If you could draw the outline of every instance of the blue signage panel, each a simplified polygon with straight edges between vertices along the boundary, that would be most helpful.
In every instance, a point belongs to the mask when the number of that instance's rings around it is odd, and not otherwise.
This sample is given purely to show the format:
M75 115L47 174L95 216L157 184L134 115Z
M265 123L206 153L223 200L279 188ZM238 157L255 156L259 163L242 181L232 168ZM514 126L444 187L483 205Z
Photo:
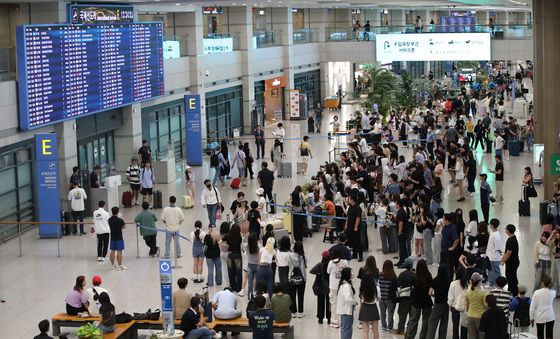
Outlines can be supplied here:
M95 4L73 3L69 3L67 6L68 23L77 24L106 23L129 23L134 21L134 16L133 7L128 5L115 5Z
M32 25L18 26L16 30L20 128L24 130L37 128L65 120L79 117L153 98L164 94L163 55L163 30L162 23L116 23L95 25Z
M161 311L162 311L163 331L164 334L173 334L174 330L173 302L172 295L172 267L171 260L167 259L160 259L159 262L160 284L161 292L161 300L162 304Z
M54 222L60 222L61 218L60 196L58 174L58 165L57 138L56 134L35 134L35 147L36 161L35 166L36 188L36 196L35 205L37 209L37 216L39 221ZM59 234L60 225L56 224L39 224L39 233L41 238L56 238Z
M201 113L201 100L200 95L185 95L186 131L186 146L187 164L193 166L201 166L203 162L202 157L202 146Z

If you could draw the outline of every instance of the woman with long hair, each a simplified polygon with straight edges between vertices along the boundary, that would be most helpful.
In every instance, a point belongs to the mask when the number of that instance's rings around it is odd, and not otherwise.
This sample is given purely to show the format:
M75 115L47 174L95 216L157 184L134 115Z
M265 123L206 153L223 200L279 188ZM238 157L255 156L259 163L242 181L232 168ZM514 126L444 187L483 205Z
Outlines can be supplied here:
M468 339L475 339L484 338L479 329L480 319L485 309L484 300L487 294L482 288L482 277L479 273L473 272L470 278L470 285L468 289L464 294L466 300L467 318L467 323Z
M438 273L431 283L430 294L434 299L434 304L428 323L427 338L436 338L436 330L439 324L438 339L445 339L447 335L447 330L449 313L448 298L448 293L450 285L449 273L447 264L443 263L438 267Z
M452 329L453 339L467 339L466 315L462 299L464 298L464 293L468 287L468 280L466 276L466 272L464 268L460 267L455 271L455 280L451 282L448 293L447 302L451 312L452 322Z
M330 252L326 249L322 254L322 260L311 269L310 273L316 275L316 280L313 285L313 291L317 297L317 316L319 324L323 324L325 318L327 320L327 324L331 324L331 312L329 298L329 275L327 272L327 267L330 260ZM317 285L317 289L314 287Z
M533 197L528 195L528 191L535 190L534 185L533 179L533 175L530 167L525 167L524 170L524 174L522 179L523 195L522 199L525 201L528 201L528 198Z
M195 203L196 191L194 179L194 175L191 167L187 165L185 168L184 175L184 180L186 187L186 191L191 198L192 205L194 208Z
M470 236L474 236L475 238L478 233L478 225L479 221L478 217L478 213L476 209L473 209L469 211L469 222L466 227L464 231L464 236L466 240ZM465 246L467 245L465 242Z
M429 289L432 282L432 276L428 269L426 261L421 259L417 262L416 269L413 279L413 283L411 297L412 302L410 312L410 317L405 335L405 339L414 339L416 336L420 319L422 316L422 326L420 332L420 338L425 339L426 337L428 326L428 319L429 319L433 303L429 293Z
M277 253L275 249L275 237L269 237L266 242L265 246L260 249L259 254L259 261L257 269L256 276L257 285L260 283L264 283L267 287L269 295L271 295L273 289L274 283L274 275L272 267L273 261L274 263L274 258Z
M242 288L242 259L241 250L242 238L239 225L233 224L230 229L229 233L221 241L228 244L229 249L229 253L227 261L228 273L231 288L233 292L240 292Z
M220 226L219 233L220 236L218 240L218 244L220 249L220 255L221 261L222 275L224 282L224 287L229 287L230 285L228 268L227 263L228 258L229 254L229 246L225 241L221 241L230 233L230 224L227 222L222 222Z
M553 305L556 294L556 292L550 288L552 284L551 276L545 275L541 278L540 288L534 292L530 307L529 314L532 324L536 323L537 329L537 335L538 339L548 339L553 338L553 332L555 317Z
M278 275L279 283L281 284L284 291L289 291L289 281L288 283L289 274L291 243L290 237L285 236L280 239L279 244L278 252L276 254L276 260Z
M297 267L302 274L303 280L300 284L290 284L290 294L292 302L291 307L292 318L296 316L301 319L304 315L303 313L304 309L304 301L306 282L306 274L307 264L303 244L300 240L294 243L293 250L290 254L289 261L290 268L292 274Z
M209 227L209 231L203 239L206 250L204 254L206 258L207 268L207 286L214 286L214 278L217 285L222 285L222 262L220 256L220 247L218 243L221 237L215 227Z
M418 225L422 231L423 240L423 248L426 258L427 264L430 265L434 262L432 246L432 242L434 235L434 230L435 228L434 223L429 207L427 203L421 203L420 205L419 214L417 222Z
M368 275L369 279L362 279L359 292L360 301L361 301L358 319L363 325L363 339L369 339L370 326L374 339L378 339L379 335L378 322L380 318L377 302L379 302L380 292L378 291L378 287L374 279L372 279L370 275Z
M376 260L374 256L371 255L366 258L365 265L359 269L357 278L361 280L361 283L364 283L364 281L373 280L377 284L379 277L379 270L376 264ZM363 325L360 320L358 327L361 330Z
M246 170L244 174L245 178L246 179L249 173L250 176L250 180L254 178L254 174L252 166L254 159L250 150L249 144L250 143L246 142L243 145L243 152L245 153L246 165Z
M497 299L495 295L490 294L485 297L486 310L483 314L480 321L480 326L479 328L481 332L484 332L484 338L501 339L506 339L510 338L508 332L508 321L506 317L502 308L497 306Z
M349 267L343 267L340 273L340 278L337 291L337 301L336 305L337 307L336 312L340 317L340 326L341 334L340 339L352 339L353 330L354 312L355 307L357 304L355 297L355 290L352 284L352 269Z
M106 292L102 292L99 296L99 304L100 302L99 312L101 316L101 319L97 326L103 333L110 333L114 332L115 328L116 319L115 308L111 301L109 296Z
M536 242L535 247L536 258L535 259L535 276L534 291L541 287L541 280L543 276L550 276L551 271L553 254L552 251L552 242L556 236L556 232L554 238L552 238L550 232L543 232L539 241Z
M438 266L441 259L441 248L442 232L444 224L443 222L444 214L444 208L437 208L435 216L434 214L435 220L433 246L434 266Z
M465 176L464 168L465 170L465 165L463 157L460 153L456 153L455 174L455 184L458 188L459 192L459 199L457 199L457 202L461 202L465 201L465 186L464 182Z
M383 264L382 271L379 278L380 296L379 306L381 313L381 317L382 331L387 331L389 332L393 330L393 322L397 299L397 277L394 268L393 262L390 260L386 260Z
M76 278L75 284L72 290L67 296L65 301L66 303L66 312L68 315L77 316L79 313L88 312L88 297L85 291L86 281L85 276L81 275Z
M441 207L442 200L443 188L441 177L437 176L435 177L434 178L434 184L430 189L431 204L430 209L432 216L436 216L437 209Z
M200 220L196 220L194 226L195 230L191 232L192 249L193 263L193 277L192 279L194 283L200 283L204 281L202 274L203 270L204 257L204 245L203 241L205 237L206 233L202 229L202 223Z
M259 261L260 257L260 251L259 240L256 234L250 233L247 238L246 245L244 249L246 254L245 256L247 260L247 268L246 273L248 285L248 295L251 295L254 286L256 285L255 280L256 275Z

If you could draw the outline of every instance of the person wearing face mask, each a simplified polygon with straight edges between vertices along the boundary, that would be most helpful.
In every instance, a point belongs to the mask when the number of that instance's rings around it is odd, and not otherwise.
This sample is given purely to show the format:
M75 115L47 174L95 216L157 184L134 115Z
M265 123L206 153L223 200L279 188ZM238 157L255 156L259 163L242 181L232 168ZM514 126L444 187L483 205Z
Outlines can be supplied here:
M549 243L549 238L552 238L549 232L543 232L539 241L536 242L535 249L536 256L535 265L535 279L534 290L540 289L542 277L546 275L549 276L551 271L552 258L551 243Z
M209 179L207 179L203 182L206 188L202 190L201 197L201 202L203 207L207 209L208 217L210 226L215 226L216 224L218 210L221 214L221 207L222 201L220 192L214 187Z

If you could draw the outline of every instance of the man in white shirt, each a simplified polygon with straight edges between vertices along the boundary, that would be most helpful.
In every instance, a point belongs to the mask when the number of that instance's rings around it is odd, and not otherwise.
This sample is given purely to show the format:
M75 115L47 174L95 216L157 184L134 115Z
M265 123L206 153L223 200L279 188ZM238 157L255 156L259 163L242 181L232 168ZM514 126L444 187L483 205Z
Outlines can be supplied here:
M161 215L161 219L164 223L166 228L165 251L164 258L170 258L170 245L172 237L174 239L175 249L175 254L177 258L181 258L181 252L179 235L180 229L182 223L185 219L183 212L179 207L175 206L176 200L176 196L170 196L169 201L169 205L164 208Z
M505 141L504 139L498 131L495 134L496 136L494 141L495 155L498 155L503 156L503 148Z
M490 262L490 267L488 267L488 279L491 288L495 288L495 281L497 277L501 276L499 264L501 258L502 252L502 239L501 235L497 230L500 223L498 219L492 218L489 223L492 231L489 238L486 250L486 255Z
M201 198L201 202L203 207L207 209L209 224L210 227L216 227L216 215L220 207L221 209L221 195L219 191L213 186L211 182L207 178L204 182L206 189L202 189Z
M102 200L98 202L98 209L93 212L93 228L97 236L98 241L97 246L98 261L101 262L106 260L110 234L110 227L108 221L111 215L104 209L105 205L105 201Z
M214 310L214 316L218 319L228 320L229 319L235 319L241 317L242 313L241 310L237 309L237 297L228 286L221 291L218 291L214 296L212 303L212 307Z
M92 287L86 288L86 292L89 305L88 309L89 313L93 316L99 316L99 310L100 304L98 299L100 294L104 292L108 294L113 303L115 302L108 290L100 286L102 283L102 278L98 275L94 275L92 279Z
M367 142L366 136L364 135L358 135L359 141L358 145L360 150L360 151L364 157L368 157L370 148Z
M80 187L78 183L73 183L73 188L69 191L68 195L68 199L70 202L72 213L72 215L74 222L80 221L80 235L85 235L83 223L84 219L85 201L87 197L85 190ZM73 234L77 237L77 226L75 223L73 226Z
M283 145L284 143L285 133L286 133L282 123L278 123L277 125L277 129L273 132L271 133L275 136L279 143L281 153L284 153Z
M370 115L369 111L367 111L362 115L361 119L362 137L366 139L366 142L369 141L370 136L369 134L371 131Z
M379 119L376 118L373 125L372 136L372 142L377 144L381 143L381 137L383 129L382 123L381 123Z

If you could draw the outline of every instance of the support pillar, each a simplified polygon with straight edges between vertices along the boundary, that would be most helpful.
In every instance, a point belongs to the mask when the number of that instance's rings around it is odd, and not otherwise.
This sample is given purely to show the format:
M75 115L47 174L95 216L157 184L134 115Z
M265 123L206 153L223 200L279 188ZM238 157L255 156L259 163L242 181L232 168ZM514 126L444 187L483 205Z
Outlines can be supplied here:
M541 15L536 14L542 12L542 2L535 0L533 3L534 18L533 31L533 47L534 52L533 69L533 104L534 102L533 111L537 123L534 130L535 143L544 143L544 126L543 95L542 79L543 75L542 44L542 39L538 39L537 37L542 37L543 33L543 24Z
M274 28L280 30L282 35L283 59L283 72L286 79L286 90L293 89L294 87L293 53L293 31L292 10L291 6L286 8L274 8L272 9L274 20Z
M552 155L560 154L560 144L559 140L560 124L557 114L557 110L560 105L560 84L557 80L557 76L560 72L560 65L558 62L558 56L560 53L560 48L557 43L557 37L560 36L560 2L553 0L535 0L533 3L533 8L535 15L535 23L539 22L542 26L541 30L535 32L534 41L541 41L541 49L535 49L536 60L539 60L540 77L535 80L540 83L542 94L541 100L542 104L540 108L542 111L543 121L538 123L548 127L542 130L544 138L545 149L544 156L544 172L545 194L544 199L551 199L554 192L554 182L558 179L558 175L552 175Z
M69 207L68 200L68 189L73 166L78 166L77 145L77 141L76 124L75 119L59 123L55 125L55 133L57 134L58 148L59 178L61 207L64 209Z
M137 154L137 150L142 146L142 123L141 104L135 104L123 107L123 126L114 132L115 158L115 167L120 174L124 174L130 162L132 156Z

